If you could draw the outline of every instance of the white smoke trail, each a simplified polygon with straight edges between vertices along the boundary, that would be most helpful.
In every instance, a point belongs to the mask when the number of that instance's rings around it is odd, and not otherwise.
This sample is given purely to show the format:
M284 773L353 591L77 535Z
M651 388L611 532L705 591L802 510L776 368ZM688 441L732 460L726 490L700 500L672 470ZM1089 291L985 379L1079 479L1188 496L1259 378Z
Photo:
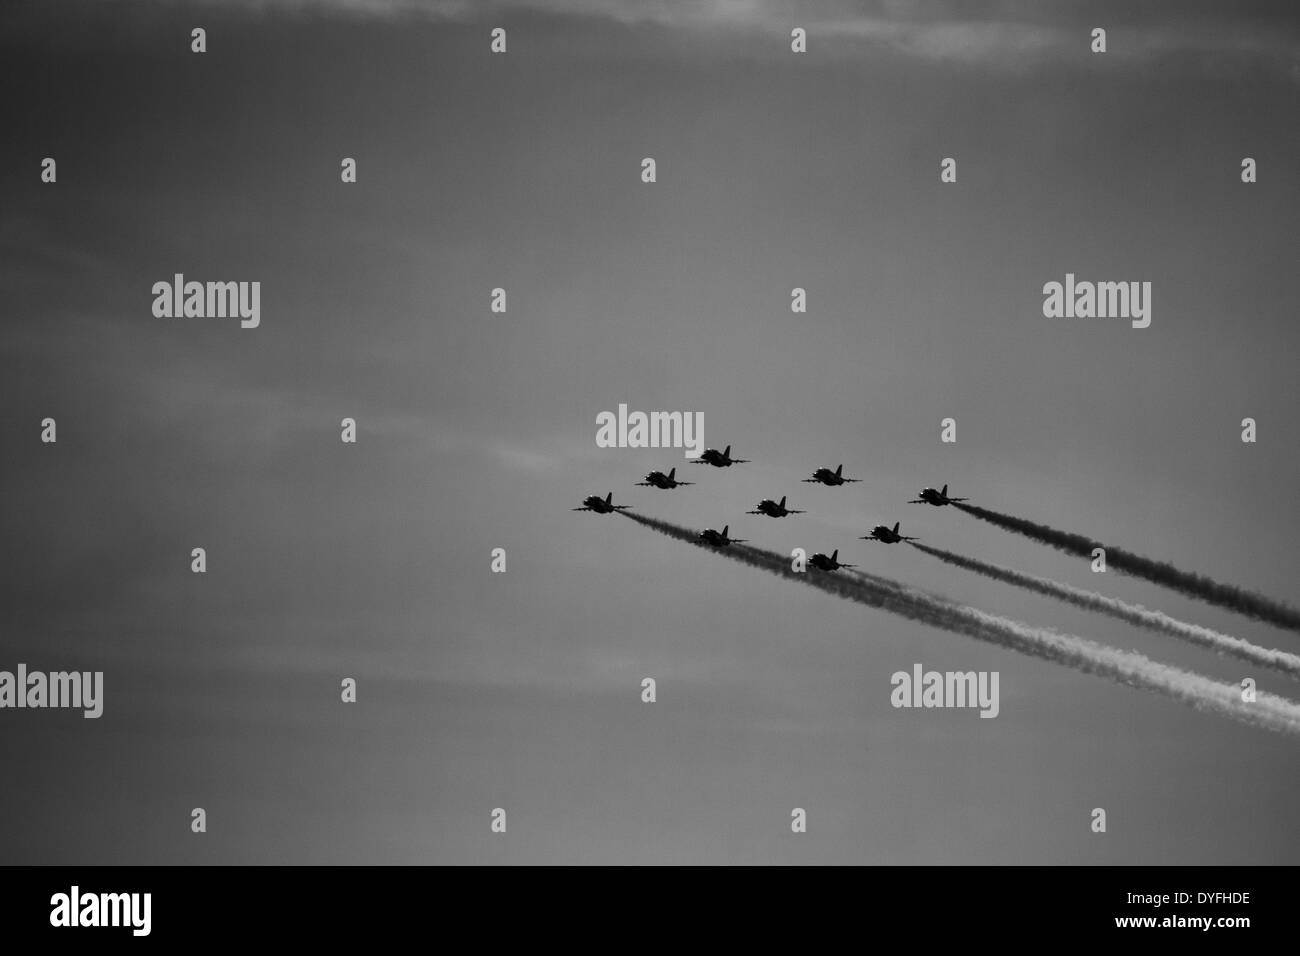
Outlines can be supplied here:
M1300 681L1300 656L1275 649L1268 649L1239 638L1176 619L1164 613L1049 579L1035 576L914 542L909 542L914 547L947 563L973 571L984 576L1056 598L1082 608L1101 612L1141 627L1171 635L1202 647L1280 672Z
M1083 557L1091 557L1095 548L1104 547L1108 566L1190 596L1284 628L1300 631L1300 611L1286 604L1245 588L1216 581L1204 575L1184 571L1168 563L1147 558L1115 546L1104 546L1087 537L969 504L953 502L955 508L996 525L1049 545L1061 551Z
M1125 684L1170 696L1195 708L1229 717L1260 728L1300 735L1300 705L1281 697L1258 691L1255 702L1244 702L1237 687L1151 660L1133 652L1123 651L1078 637L1036 627L955 603L881 577L820 572L810 567L805 573L794 572L787 557L749 545L714 548L700 541L693 531L662 520L628 512L620 512L624 517L675 538L729 558L857 602Z

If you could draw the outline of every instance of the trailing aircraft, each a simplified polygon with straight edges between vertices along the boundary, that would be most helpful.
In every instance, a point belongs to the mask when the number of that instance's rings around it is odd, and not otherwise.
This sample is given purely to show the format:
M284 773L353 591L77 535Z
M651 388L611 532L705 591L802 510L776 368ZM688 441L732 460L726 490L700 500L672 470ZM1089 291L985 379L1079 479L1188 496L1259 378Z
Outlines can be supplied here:
M855 565L838 562L838 549L836 549L829 558L824 553L815 553L809 560L812 565L822 571L832 572L842 568L854 568L858 567Z
M711 528L703 530L698 537L706 543L715 547L724 547L738 543L742 543L747 539L732 539L728 537L729 525L724 525L724 529L720 532Z
M846 478L842 476L842 463L833 472L828 468L823 467L816 470L811 477L802 481L813 483L821 483L831 486L837 486L846 483L853 483L860 482L860 479Z
M629 505L613 505L612 500L612 491L603 499L596 495L587 496L584 500L584 505L570 510L579 511L589 511L604 514L631 509Z
M928 487L922 490L918 499L913 499L907 503L927 503L934 506L942 506L957 502L967 501L969 498L962 498L950 497L947 492L948 487L946 483L940 491Z
M919 539L912 537L902 536L899 532L900 523L897 521L892 529L884 525L876 526L868 536L861 536L861 540L872 540L879 541L883 543L894 543L902 541L914 541Z

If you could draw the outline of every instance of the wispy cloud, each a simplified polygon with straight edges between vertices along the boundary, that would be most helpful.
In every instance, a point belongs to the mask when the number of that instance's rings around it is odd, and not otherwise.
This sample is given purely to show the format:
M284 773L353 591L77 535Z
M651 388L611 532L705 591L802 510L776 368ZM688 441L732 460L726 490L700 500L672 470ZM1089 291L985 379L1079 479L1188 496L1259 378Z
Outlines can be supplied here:
M784 50L793 27L807 29L810 43L836 48L878 46L920 59L1013 68L1089 57L1091 28L1099 25L1109 30L1108 56L1114 60L1145 62L1168 55L1190 55L1218 60L1224 57L1265 60L1296 74L1300 61L1297 51L1298 20L1279 14L1275 5L1258 3L1210 5L1171 4L1163 6L1048 4L1000 0L954 3L931 0L533 0L193 0L198 5L240 8L260 14L351 16L370 19L424 18L435 21L496 23L515 13L604 20L629 26L650 24L671 30L748 32L773 38L772 50Z

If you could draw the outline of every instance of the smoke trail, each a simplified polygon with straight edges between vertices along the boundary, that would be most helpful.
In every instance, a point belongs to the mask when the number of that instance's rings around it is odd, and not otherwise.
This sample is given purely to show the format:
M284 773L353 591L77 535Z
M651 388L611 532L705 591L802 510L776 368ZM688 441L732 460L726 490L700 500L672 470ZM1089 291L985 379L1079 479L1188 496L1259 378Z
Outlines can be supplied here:
M849 600L1080 670L1131 686L1164 694L1202 710L1227 716L1261 728L1300 735L1300 705L1278 696L1258 691L1256 703L1248 704L1240 699L1238 688L1127 652L1080 638L1025 624L955 603L887 579L869 575L853 576L809 570L804 573L794 572L785 556L746 544L716 549L700 541L694 532L666 521L630 512L619 512L624 517L676 539Z
M1237 612L1249 617L1285 628L1300 631L1300 611L1267 597L1233 585L1223 584L1202 575L1183 571L1168 563L1155 561L1118 548L1103 545L1085 537L972 505L954 502L955 507L974 516L1071 554L1090 557L1094 548L1104 547L1108 566L1161 585L1184 594Z
M1280 650L1264 648L1244 640L1197 625L1178 620L1163 613L1049 579L1031 575L914 542L908 542L914 547L947 563L973 571L979 574L1049 596L1085 609L1098 611L1135 625L1174 636L1194 644L1274 670L1300 681L1300 657Z

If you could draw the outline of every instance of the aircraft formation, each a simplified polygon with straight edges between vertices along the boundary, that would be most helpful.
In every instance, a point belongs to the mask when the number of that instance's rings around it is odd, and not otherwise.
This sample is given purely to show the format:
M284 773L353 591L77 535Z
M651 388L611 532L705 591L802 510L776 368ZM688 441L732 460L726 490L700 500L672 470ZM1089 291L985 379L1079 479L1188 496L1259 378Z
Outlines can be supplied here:
M766 498L760 501L747 514L777 518L806 513L803 509L787 507L787 496L783 495L780 499ZM804 482L836 487L851 483L860 483L861 479L844 476L842 463L833 468L818 466ZM749 459L731 458L731 444L720 451L712 447L690 462L720 468L749 463ZM695 484L677 479L675 466L666 474L661 471L651 471L636 486L668 490ZM860 539L889 544L920 539L900 534L900 522L896 521L892 528L885 524L878 525ZM612 492L602 498L596 494L585 498L582 506L573 510L604 514L631 509L629 505L613 505ZM909 502L929 504L937 507L968 500L964 498L950 497L947 483L938 490L928 487L919 492L919 497ZM713 528L703 529L698 535L699 540L719 549L743 543L748 539L731 538L728 523L720 532ZM858 566L838 561L838 548L828 556L820 551L809 558L809 563L819 570L827 573Z
M1160 693L1260 728L1300 735L1300 702L1266 693L1244 705L1238 701L1236 686L1114 647L996 615L856 569L857 565L840 561L838 549L806 555L801 548L785 554L730 536L730 524L699 531L647 515L628 513L629 520L681 541L696 544L743 564L799 580L824 592L1134 687ZM898 521L879 524L858 539L891 545L902 542L945 563L1178 639L1300 680L1300 655L1261 645L1119 599L933 547L903 533ZM1107 564L1127 574L1255 620L1300 632L1300 610L1259 592L1218 581L1111 545L1104 550ZM1093 538L968 503L968 498L952 496L946 483L941 488L925 487L908 503L952 507L962 513L1078 557L1097 557ZM748 514L776 519L807 512L789 506L785 495L761 499ZM843 463L833 467L817 467L805 481L834 488L860 480L845 476ZM750 461L731 457L731 445L720 452L711 448L693 462L722 469ZM668 491L692 483L676 480L675 468L666 474L655 470L636 484ZM629 510L607 495L589 495L579 509L604 514ZM795 554L803 560L791 566Z

